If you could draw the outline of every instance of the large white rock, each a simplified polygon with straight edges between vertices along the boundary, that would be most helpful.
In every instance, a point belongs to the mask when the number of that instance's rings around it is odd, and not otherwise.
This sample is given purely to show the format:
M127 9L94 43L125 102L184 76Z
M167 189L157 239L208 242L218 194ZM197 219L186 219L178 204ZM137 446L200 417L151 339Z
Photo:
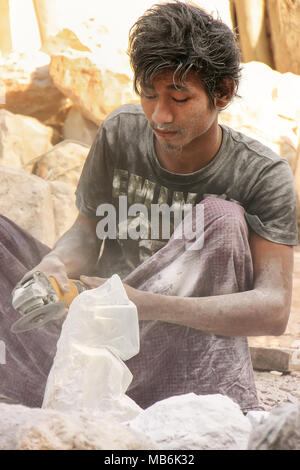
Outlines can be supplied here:
M300 63L299 38L299 31L298 27L300 20L300 4L298 1L288 0L269 0L265 1L268 14L271 45L276 69L282 72L292 72L295 74L300 74Z
M39 240L51 247L73 224L78 215L78 211L75 204L75 193L74 186L60 181L46 181L36 176L21 170L0 166L0 197L1 213L12 220Z
M76 219L78 215L78 210L75 203L75 195L74 186L66 183L62 181L49 181L53 205L54 214L55 222L55 237L57 241L67 230L71 228Z
M19 405L0 404L0 450L111 450L156 449L155 444L137 434L126 426L114 420L113 416L99 415L94 415L90 412L78 412L64 413L56 410L34 409Z
M50 74L57 88L77 106L85 117L93 122L97 125L100 125L110 112L119 106L126 103L140 101L134 93L132 89L132 80L128 60L124 51L120 50L116 51L108 50L103 46L96 52L82 52L71 50L52 56L50 66Z
M164 0L158 0L155 2L152 0L132 0L125 2L118 0L111 0L105 4L105 8L99 8L99 2L96 0L88 0L76 3L76 8L74 8L74 0L50 0L37 0L36 0L39 19L39 24L43 40L43 47L49 47L49 39L61 30L65 28L79 36L80 43L92 49L99 41L99 36L103 36L103 24L110 38L112 45L118 49L126 49L129 29L138 18L149 8L155 3L163 3ZM195 3L204 8L216 17L221 17L231 28L230 4L229 0L196 0ZM82 23L89 23L89 35L82 29ZM91 29L91 22L95 24ZM79 47L78 42L76 47Z
M1 79L2 85L5 89L5 102L0 103L0 108L4 108L15 114L20 114L34 117L44 122L51 119L67 106L67 101L64 95L58 90L49 74L49 67L50 59L48 55L42 52L23 54L13 53L0 59Z
M34 174L49 181L60 181L69 184L73 189L76 188L82 169L89 151L89 146L83 143L69 140L65 140L55 145L50 151L49 151L44 154L39 156L32 170Z
M65 120L63 128L63 133L64 139L69 140L76 140L84 143L90 146L93 142L96 136L98 130L98 126L91 121L85 118L77 108L73 106L69 111Z
M248 447L249 450L300 450L300 401L293 403L284 402L280 404L271 410L269 414L262 422L262 423L254 427L250 435Z
M0 164L16 168L25 168L30 170L30 166L26 166L29 162L39 155L49 151L52 147L53 129L40 123L37 119L26 116L16 115L6 110L2 109L0 112Z
M259 62L251 62L243 64L242 77L239 89L240 98L235 98L228 108L220 113L219 121L260 141L281 156L287 159L293 171L295 171L297 156L297 149L299 142L299 131L300 115L298 103L300 102L300 77L292 74L282 74Z
M53 245L56 239L55 232L55 223L52 198L50 188L48 183L37 176L31 175L24 171L0 166L0 201L1 213L12 220L39 240L49 246Z
M129 427L153 440L162 448L168 450L245 450L252 427L250 421L243 414L239 406L229 398L218 394L201 396L191 393L184 395L174 396L156 403L145 410L134 419L129 422Z

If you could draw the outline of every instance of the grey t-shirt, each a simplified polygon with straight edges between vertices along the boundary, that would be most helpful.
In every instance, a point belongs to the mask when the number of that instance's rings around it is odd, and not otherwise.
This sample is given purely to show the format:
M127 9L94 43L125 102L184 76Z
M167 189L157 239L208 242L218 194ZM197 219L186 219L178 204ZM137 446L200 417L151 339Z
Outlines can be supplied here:
M295 192L292 172L287 162L261 143L222 124L223 136L221 146L217 154L207 166L191 174L174 174L161 167L155 153L153 132L139 104L129 104L116 109L101 126L87 158L76 192L77 206L81 214L100 221L96 214L97 208L102 207L98 214L104 215L105 204L112 204L116 211L116 226L121 222L115 236L107 239L99 274L107 277L116 272L123 278L144 260L160 248L168 240L161 236L152 240L150 230L140 239L134 240L122 232L124 223L127 231L131 224L142 224L141 214L131 217L124 215L124 206L120 207L120 195L129 207L135 204L143 204L150 212L152 204L167 204L173 208L184 203L195 205L208 195L213 195L239 203L244 207L246 219L249 225L257 234L270 241L281 244L298 245Z

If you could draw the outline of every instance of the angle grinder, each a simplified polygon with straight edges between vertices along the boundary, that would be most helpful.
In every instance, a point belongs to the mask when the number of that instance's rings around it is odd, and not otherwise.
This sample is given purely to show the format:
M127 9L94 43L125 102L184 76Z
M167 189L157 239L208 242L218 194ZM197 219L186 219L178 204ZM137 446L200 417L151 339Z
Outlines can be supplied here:
M15 310L23 316L11 326L11 331L15 333L19 333L34 329L56 319L62 318L66 310L70 305L74 298L88 288L80 281L76 280L69 280L69 290L66 294L62 292L55 278L47 275L40 271L35 271L30 276L23 279L17 284L12 293L12 304Z

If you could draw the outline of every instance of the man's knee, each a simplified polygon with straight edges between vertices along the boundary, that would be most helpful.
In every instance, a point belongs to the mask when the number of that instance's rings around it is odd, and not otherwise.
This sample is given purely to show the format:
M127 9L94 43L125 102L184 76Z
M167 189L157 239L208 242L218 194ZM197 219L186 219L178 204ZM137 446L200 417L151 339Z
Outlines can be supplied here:
M244 216L244 210L242 206L232 201L228 201L217 197L207 197L198 204L194 206L185 216L182 224L175 229L174 236L175 239L180 238L186 242L189 241L193 244L196 240L198 248L203 248L204 239L208 239L212 235L215 240L220 239L226 244L226 239L231 242L237 235L248 239L248 229L246 220ZM200 247L199 242L202 241Z
M204 220L204 229L208 230L212 225L214 230L220 229L224 234L238 231L239 232L241 231L248 236L248 229L246 220L244 214L244 208L239 204L237 202L231 201L216 197L207 197L199 204L203 206Z

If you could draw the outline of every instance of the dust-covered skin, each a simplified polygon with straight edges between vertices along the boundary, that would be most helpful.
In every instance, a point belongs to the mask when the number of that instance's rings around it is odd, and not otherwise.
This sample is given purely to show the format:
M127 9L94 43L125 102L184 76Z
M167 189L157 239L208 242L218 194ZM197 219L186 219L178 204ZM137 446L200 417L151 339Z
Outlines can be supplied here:
M218 122L218 109L212 105L206 92L198 77L190 71L185 86L174 83L173 71L168 71L159 75L154 79L153 84L143 91L141 98L141 104L146 117L154 131L156 139L155 146L158 158L162 167L174 173L192 173L207 165L217 153L222 141L222 132ZM223 96L222 105L226 105L233 92L232 88L226 100Z
M96 235L96 222L80 214L68 232L61 237L51 252L44 257L41 262L25 275L24 278L28 277L34 271L38 270L54 277L57 281L62 291L66 293L69 289L69 283L68 278L78 279L81 273L92 273L99 251L99 241Z

